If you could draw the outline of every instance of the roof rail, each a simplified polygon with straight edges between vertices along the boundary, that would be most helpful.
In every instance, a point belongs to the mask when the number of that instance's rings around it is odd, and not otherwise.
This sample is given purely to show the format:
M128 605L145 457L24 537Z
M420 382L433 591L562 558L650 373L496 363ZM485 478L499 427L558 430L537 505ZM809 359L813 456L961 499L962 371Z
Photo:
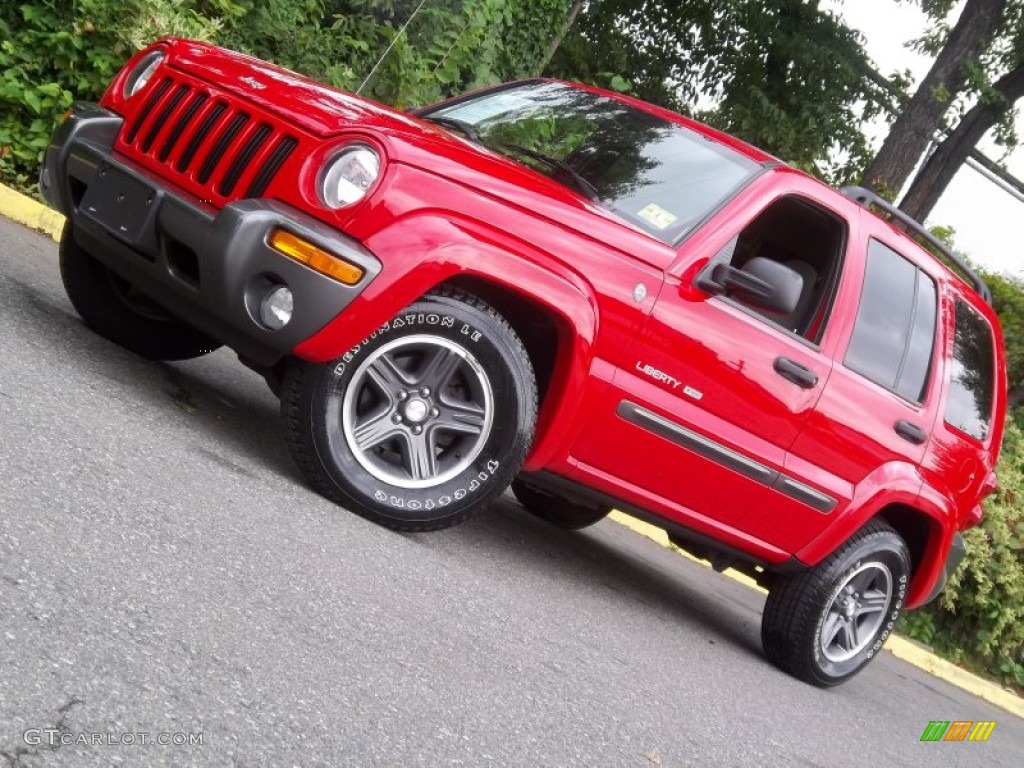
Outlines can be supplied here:
M841 193L866 208L873 206L883 211L906 226L926 241L956 266L985 302L992 305L992 295L988 286L981 277L968 266L966 262L922 225L897 207L872 191L858 186L847 186L840 189Z

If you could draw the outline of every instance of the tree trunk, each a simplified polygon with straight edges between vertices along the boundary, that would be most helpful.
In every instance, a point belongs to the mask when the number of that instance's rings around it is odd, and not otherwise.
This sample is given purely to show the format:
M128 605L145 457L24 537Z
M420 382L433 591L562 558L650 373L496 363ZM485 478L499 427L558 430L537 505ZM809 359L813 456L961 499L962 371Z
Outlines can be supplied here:
M865 173L864 184L882 194L898 194L929 142L931 135L967 81L967 68L990 44L995 33L1004 20L1007 0L968 0L960 17L924 79L894 123L882 147Z
M921 168L900 204L900 208L918 221L924 221L978 142L1015 103L1024 97L1024 61L1012 71L998 80L992 87L1000 96L1000 100L979 103L966 113L957 126L939 145Z
M572 27L576 19L584 4L584 0L573 0L568 12L565 23L559 32L553 36L543 58L538 64L535 71L536 76L542 75L545 70L557 51L561 43L565 36Z

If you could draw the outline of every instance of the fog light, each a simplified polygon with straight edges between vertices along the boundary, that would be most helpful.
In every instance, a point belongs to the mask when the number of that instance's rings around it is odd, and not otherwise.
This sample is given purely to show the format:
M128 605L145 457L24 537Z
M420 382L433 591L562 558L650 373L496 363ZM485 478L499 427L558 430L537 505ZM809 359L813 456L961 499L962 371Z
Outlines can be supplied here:
M264 325L273 330L278 330L284 327L291 319L293 312L293 295L289 288L283 285L277 285L265 294L260 306L260 318Z

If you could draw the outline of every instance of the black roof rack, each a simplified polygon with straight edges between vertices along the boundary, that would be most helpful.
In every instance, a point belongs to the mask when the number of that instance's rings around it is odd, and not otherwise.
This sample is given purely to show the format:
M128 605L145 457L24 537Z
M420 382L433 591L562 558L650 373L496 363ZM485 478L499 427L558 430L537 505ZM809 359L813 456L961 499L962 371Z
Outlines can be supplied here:
M866 208L873 206L883 211L906 226L926 241L956 266L985 302L992 305L992 294L984 280L965 263L963 259L957 255L922 225L897 207L872 191L858 186L847 186L840 189L841 193Z

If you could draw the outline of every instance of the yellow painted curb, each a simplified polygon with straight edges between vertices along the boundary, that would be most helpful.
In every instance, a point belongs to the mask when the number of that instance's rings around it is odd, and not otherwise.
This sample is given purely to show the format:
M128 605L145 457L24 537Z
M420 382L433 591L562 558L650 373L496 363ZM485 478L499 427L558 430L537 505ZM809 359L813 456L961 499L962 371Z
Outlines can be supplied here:
M895 656L931 674L1021 717L1024 717L1024 700L994 683L982 679L929 652L908 640L894 635L887 641L886 650ZM64 225L64 216L31 198L0 184L0 214L58 240ZM610 519L666 547L672 548L665 531L616 510L609 515ZM732 570L725 570L725 576L766 594L750 577ZM710 567L706 562L675 549L680 554L699 564Z
M23 225L48 235L55 240L59 240L64 224L64 216L33 199L4 185L0 185L0 215L13 220Z
M884 649L894 656L1011 713L1024 718L1024 700L1013 693L1002 688L997 684L981 678L939 657L912 641L900 636L891 635ZM662 545L673 549L689 559L710 569L710 564L672 547L664 530L615 510L609 515L609 519ZM766 594L766 590L759 586L750 577L727 568L724 573L731 579Z

